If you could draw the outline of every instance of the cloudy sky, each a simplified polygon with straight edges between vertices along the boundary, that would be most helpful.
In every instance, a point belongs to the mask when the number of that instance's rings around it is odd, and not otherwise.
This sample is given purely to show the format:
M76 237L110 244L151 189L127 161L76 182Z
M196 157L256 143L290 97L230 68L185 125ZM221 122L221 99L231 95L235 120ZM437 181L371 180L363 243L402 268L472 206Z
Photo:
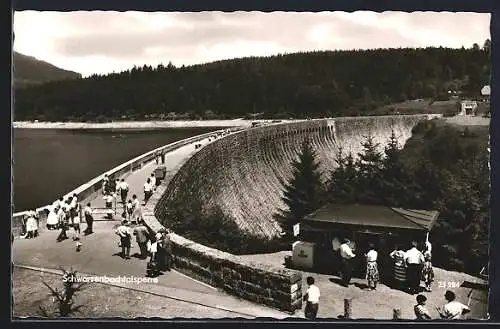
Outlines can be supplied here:
M103 74L125 70L134 66L166 64L170 61L177 66L188 65L238 57L269 55L288 52L335 49L363 49L385 47L423 47L427 46L460 47L471 47L474 42L480 45L489 37L490 14L478 13L387 12L379 13L365 11L352 13L338 12L305 13L279 12L268 13L252 12L151 13L131 12L46 12L24 11L14 13L15 51L49 62L59 67L81 73L85 76L95 73Z

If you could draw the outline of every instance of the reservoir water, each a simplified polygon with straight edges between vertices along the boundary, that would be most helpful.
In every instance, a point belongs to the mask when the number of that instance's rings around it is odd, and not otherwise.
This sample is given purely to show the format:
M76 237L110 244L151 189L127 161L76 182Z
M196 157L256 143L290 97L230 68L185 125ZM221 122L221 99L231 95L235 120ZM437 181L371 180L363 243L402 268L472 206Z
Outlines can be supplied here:
M220 129L216 127L168 128L145 130L111 130L29 129L14 129L13 144L13 204L15 211L22 211L46 205L95 177L135 157L160 146L200 134Z

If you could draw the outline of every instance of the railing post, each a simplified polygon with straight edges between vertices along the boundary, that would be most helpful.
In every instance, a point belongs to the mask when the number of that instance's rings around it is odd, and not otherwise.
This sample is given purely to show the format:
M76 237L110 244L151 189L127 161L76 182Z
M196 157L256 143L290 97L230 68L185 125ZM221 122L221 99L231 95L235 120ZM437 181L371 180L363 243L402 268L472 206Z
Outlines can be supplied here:
M352 317L352 310L351 299L344 299L344 318L347 319L351 319Z

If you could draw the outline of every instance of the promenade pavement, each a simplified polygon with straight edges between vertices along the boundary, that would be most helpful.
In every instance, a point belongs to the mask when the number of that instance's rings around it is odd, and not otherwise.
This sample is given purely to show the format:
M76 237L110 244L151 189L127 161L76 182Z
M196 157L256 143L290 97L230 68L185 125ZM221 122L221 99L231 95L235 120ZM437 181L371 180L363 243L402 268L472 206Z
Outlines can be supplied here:
M71 240L75 232L71 229L67 232L70 239L60 242L56 242L58 231L45 230L35 239L16 239L13 244L13 260L14 264L50 269L69 268L93 275L105 275L109 277L120 276L128 276L145 277L146 261L136 257L126 260L119 256L118 238L113 230L118 226L121 212L117 211L116 220L112 221L104 221L97 219L94 224L94 233L87 236L81 235L82 248L81 252L76 252L75 243ZM147 283L135 284L137 289L164 294L188 301L199 302L229 310L246 314L255 317L265 317L284 318L290 315L234 297L175 271L160 274L158 283ZM143 195L143 184L157 166L154 161L124 178L130 186L129 196L136 194L142 201ZM199 150L194 148L194 144L189 144L166 154L166 164L167 170L171 170L183 159ZM92 207L104 207L104 201L101 195L92 200ZM131 256L140 251L137 244L133 241ZM205 146L208 142L207 138L201 142ZM82 222L82 232L87 225Z

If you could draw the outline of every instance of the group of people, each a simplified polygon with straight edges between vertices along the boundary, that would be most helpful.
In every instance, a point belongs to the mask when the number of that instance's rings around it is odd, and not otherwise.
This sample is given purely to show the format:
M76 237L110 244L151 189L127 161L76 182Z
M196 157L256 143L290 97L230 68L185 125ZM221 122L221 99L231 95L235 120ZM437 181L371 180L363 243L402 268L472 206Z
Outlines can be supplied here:
M456 296L454 292L447 290L444 296L447 303L442 307L435 307L441 319L454 320L463 319L464 316L470 312L470 308L467 306L456 300ZM315 320L317 316L319 308L320 292L319 286L315 285L315 279L309 275L306 280L308 286L306 292L303 297L303 301L306 302L304 312L305 317L311 320ZM415 316L417 320L431 320L432 317L426 307L427 298L424 295L420 294L416 296L417 303L414 307Z
M412 294L418 293L420 289L420 282L424 281L426 291L431 291L431 285L434 280L434 273L431 258L432 245L427 240L425 249L423 252L417 249L418 243L412 242L409 250L403 251L399 245L388 256L394 261L393 270L393 279L394 287L407 291ZM375 290L380 278L377 260L378 260L378 253L373 243L369 243L368 252L364 255L366 263L366 278L369 289ZM342 284L347 287L350 283L352 275L352 261L356 256L351 247L349 239L345 238L340 246L339 250L341 261Z
M126 259L130 259L130 250L132 247L132 235L136 236L136 242L139 248L139 257L142 259L149 257L147 268L147 272L152 274L164 270L170 271L172 255L172 245L170 239L170 233L166 228L153 235L142 220L139 220L137 225L131 231L129 220L123 219L119 227L115 231L119 238L119 245L121 248L121 256Z
M452 320L456 320L461 319L470 312L470 308L467 306L456 300L456 296L453 291L447 290L444 297L447 302L442 308L436 306L436 309L441 319ZM431 320L432 318L429 312L425 306L427 299L424 295L420 294L416 298L417 303L414 307L414 312L417 320Z
M143 187L144 193L144 203L148 203L147 202L153 194L157 187L159 181L157 181L157 180L154 173L151 173L151 176L147 178L146 182L145 182Z
M29 239L37 237L38 235L39 216L38 215L35 211L31 210L26 213L26 214L22 219L22 235L20 235L26 239Z
M425 245L425 249L421 252L418 248L418 243L414 241L411 244L410 249L405 252L400 245L396 245L395 249L390 253L390 257L394 260L393 275L393 282L395 287L407 291L412 294L418 293L420 289L420 284L422 280L425 285L425 290L429 292L431 291L431 285L434 280L434 273L432 263L432 245L427 241Z
M165 150L162 150L155 152L155 158L156 164L160 164L161 161L161 164L165 164L165 158L166 154Z

